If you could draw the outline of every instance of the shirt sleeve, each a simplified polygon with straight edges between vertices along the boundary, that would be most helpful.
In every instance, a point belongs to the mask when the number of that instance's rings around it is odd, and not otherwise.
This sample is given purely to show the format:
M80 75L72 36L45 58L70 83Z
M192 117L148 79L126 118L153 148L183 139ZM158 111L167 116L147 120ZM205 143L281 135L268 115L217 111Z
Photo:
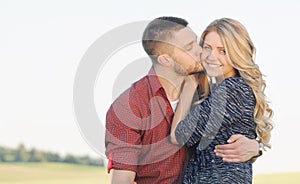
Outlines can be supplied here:
M105 137L106 155L109 160L108 169L108 173L112 169L125 170L129 170L137 172L138 160L140 153L141 147L141 132L139 127L141 124L141 120L138 116L138 110L137 103L129 103L129 94L124 94L116 100L112 105L108 111L106 117L106 133Z
M230 123L239 121L243 115L243 111L241 107L244 102L244 96L240 88L237 83L225 79L204 101L196 106L178 125L175 131L175 135L178 142L181 144L189 147L194 145L200 141L202 137L207 137L216 135L220 127L225 123Z

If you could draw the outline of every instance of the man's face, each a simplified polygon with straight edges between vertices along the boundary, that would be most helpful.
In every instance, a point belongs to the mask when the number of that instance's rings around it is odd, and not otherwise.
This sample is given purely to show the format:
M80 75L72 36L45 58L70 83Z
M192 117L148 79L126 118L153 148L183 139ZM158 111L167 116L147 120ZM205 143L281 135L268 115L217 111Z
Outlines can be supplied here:
M174 48L173 52L171 56L174 62L174 71L181 75L186 75L202 71L202 67L200 63L200 54L202 50L200 46L197 43L197 37L193 31L188 27L186 27L182 29L173 33L172 45L173 44L174 44Z

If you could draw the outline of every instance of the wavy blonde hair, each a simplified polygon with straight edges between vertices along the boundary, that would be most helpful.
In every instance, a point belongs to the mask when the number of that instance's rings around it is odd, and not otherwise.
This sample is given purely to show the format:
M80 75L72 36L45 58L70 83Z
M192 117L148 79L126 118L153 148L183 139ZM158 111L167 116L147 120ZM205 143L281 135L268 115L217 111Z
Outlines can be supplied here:
M235 20L227 18L223 18L213 21L205 30L201 36L200 45L203 46L204 41L207 34L211 32L216 32L220 37L224 46L228 60L235 69L240 77L242 77L251 88L254 94L256 101L254 112L254 120L256 124L256 132L257 132L259 141L266 147L270 148L271 147L269 143L271 137L271 133L270 133L273 128L270 118L272 117L273 113L272 109L269 106L264 93L265 88L266 84L262 77L262 74L258 66L254 61L255 55L255 48L253 43L250 38L248 33L244 26L239 22ZM204 72L199 75L200 84L202 85L199 92L201 97L206 97L208 93L208 83L206 78Z

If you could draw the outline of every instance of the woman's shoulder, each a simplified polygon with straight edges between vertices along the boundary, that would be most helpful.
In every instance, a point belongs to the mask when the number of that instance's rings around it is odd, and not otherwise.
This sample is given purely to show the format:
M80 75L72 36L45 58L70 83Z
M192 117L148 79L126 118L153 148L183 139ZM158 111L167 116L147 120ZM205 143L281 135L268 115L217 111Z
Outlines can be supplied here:
M219 90L220 92L224 92L225 89L227 93L226 94L230 96L232 95L233 96L239 94L246 94L247 96L252 94L252 92L251 88L246 82L243 78L239 77L231 77L224 79L220 85L218 86L220 87Z
M244 89L249 90L250 88L250 87L242 77L231 77L224 79L220 85L221 86L231 89L239 90L243 90Z
M246 84L245 80L241 77L229 77L225 79L224 79L222 83L225 83L227 85L231 85L229 84L234 85L238 84L242 85Z
M231 78L225 78L219 86L221 87L218 89L216 89L217 96L221 96L225 99L227 103L229 108L235 107L241 109L239 110L246 109L244 108L249 109L249 108L253 109L255 105L255 97L253 92L251 88L242 77L233 77Z

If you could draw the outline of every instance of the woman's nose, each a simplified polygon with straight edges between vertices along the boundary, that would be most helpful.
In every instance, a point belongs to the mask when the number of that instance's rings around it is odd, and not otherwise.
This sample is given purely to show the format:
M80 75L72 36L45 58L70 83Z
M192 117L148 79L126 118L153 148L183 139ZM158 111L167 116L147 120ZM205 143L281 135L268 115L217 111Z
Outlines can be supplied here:
M213 50L209 53L208 58L210 60L215 60L216 58L215 52Z

